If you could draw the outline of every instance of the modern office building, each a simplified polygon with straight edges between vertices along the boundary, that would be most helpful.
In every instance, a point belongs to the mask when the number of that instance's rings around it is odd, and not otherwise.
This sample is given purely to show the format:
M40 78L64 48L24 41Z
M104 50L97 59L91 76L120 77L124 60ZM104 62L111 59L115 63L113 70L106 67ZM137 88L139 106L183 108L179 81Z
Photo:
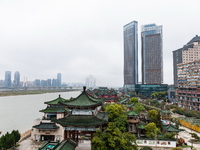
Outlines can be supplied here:
M89 75L86 79L85 86L88 88L92 88L96 87L96 79L91 75Z
M59 86L60 88L61 84L61 73L57 73L57 86Z
M14 87L19 87L20 85L20 75L19 71L16 71L14 75L14 79L13 83Z
M177 49L178 50L173 51L173 65L174 81L174 85L176 86L178 85L178 81L177 78L178 80L177 64L191 62L197 60L199 60L200 58L200 36L197 35L191 39L188 43L181 48Z
M198 61L186 62L188 63L182 63L177 65L178 77L178 89L176 93L176 99L179 107L187 108L191 110L193 110L200 111L200 72L200 60L196 60Z
M158 26L155 24L149 24L147 25L143 25L142 28L141 36L142 52L141 57L142 55L142 84L162 84L163 82L163 44L162 35L163 37L162 30L162 26Z
M47 80L41 80L41 87L47 87Z
M5 73L5 77L4 86L7 87L11 87L12 82L11 81L11 71L6 71Z
M151 97L151 94L155 92L167 92L168 88L168 85L166 84L138 84L136 85L135 86L135 93L139 95L142 95L146 97Z
M53 86L52 85L51 79L47 79L47 86L49 87Z
M137 21L133 21L127 24L123 27L124 41L124 88L125 90L128 89L132 88L133 86L134 85L138 83L138 23Z
M41 82L40 79L36 79L34 83L34 84L36 87L40 87L41 86Z
M52 81L52 87L56 87L57 81L57 79L53 78Z

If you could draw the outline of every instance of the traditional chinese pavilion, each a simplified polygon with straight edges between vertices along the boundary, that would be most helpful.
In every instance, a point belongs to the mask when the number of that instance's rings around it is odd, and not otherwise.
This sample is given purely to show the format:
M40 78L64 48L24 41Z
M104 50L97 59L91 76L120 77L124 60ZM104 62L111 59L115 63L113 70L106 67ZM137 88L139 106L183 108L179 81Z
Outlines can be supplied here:
M104 100L105 103L118 102L118 98L119 100L116 90L112 89L108 89L107 87L99 87L98 89L90 90L88 90L88 94L90 95L94 95L98 97L99 98L105 99Z
M57 99L50 101L44 103L48 105L46 108L39 111L44 113L43 119L35 123L33 127L32 135L32 139L38 141L43 140L60 141L65 140L69 138L73 140L78 141L81 137L86 136L91 140L94 134L98 128L102 128L102 126L108 122L108 113L102 112L101 107L105 101L103 99L95 98L87 93L85 86L82 93L78 97L69 99L69 100L65 99L60 96Z
M103 99L101 99L95 98L86 93L86 87L84 87L82 92L78 97L68 101L60 101L59 103L66 108L70 109L71 110L69 114L68 114L63 118L55 119L57 118L52 119L52 121L64 127L64 139L68 138L72 138L76 141L78 141L80 137L84 135L89 137L87 138L92 139L93 135L93 133L95 133L97 128L102 128L102 125L108 122L108 113L100 111L102 106L104 102Z

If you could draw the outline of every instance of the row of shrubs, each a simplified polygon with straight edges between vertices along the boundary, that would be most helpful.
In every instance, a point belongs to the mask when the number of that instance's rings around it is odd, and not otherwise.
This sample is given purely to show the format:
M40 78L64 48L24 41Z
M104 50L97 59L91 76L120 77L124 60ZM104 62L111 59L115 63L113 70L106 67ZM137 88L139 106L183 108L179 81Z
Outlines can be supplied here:
M173 109L173 113L177 113L183 115L187 117L194 117L198 119L200 119L200 112L192 110L186 109L188 108L183 108L179 107L176 105L170 105L172 106L169 105L165 108L169 109Z
M18 130L14 130L10 133L8 133L8 132L4 135L1 136L0 141L0 150L6 150L13 147L14 146L16 146L16 144L20 139L20 134Z

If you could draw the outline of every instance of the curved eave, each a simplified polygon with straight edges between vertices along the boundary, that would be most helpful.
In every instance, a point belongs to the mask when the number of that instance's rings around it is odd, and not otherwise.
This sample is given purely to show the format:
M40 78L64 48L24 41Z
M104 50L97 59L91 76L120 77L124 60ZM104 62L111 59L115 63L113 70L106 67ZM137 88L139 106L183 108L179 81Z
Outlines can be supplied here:
M101 105L103 105L104 101L103 99L98 99L93 97L89 95L84 91L78 96L78 97L72 100L63 102L61 101L60 100L59 104L64 105L68 107L79 107L80 108L93 107ZM86 96L90 102L91 101L93 103L95 104L87 105L73 104L72 103L78 100L81 96Z
M64 124L56 122L55 123L59 124L64 127L91 127L96 126L94 127L99 126L100 126L107 123L109 121L105 121L97 124L83 125L79 125L71 123L72 124Z
M100 103L93 105L87 105L83 106L77 105L69 105L64 103L60 103L60 104L64 105L69 108L75 108L73 107L78 108L84 108L91 107L95 107L103 105L102 101L101 103Z

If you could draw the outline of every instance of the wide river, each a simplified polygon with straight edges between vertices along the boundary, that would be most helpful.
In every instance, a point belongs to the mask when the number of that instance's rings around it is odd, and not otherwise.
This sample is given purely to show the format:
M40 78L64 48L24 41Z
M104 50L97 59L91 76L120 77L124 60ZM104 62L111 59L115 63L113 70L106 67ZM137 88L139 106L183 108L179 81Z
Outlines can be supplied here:
M14 96L0 97L0 131L2 131L1 135L7 133L5 132L10 132L13 130L19 130L20 133L24 133L26 131L30 129L32 129L33 123L35 119L42 118L43 114L44 113L39 112L39 110L45 109L47 105L43 103L49 101L56 99L60 94L62 98L68 99L72 97L77 97L82 92L78 91L74 91L70 92L50 93L45 94L31 95Z

